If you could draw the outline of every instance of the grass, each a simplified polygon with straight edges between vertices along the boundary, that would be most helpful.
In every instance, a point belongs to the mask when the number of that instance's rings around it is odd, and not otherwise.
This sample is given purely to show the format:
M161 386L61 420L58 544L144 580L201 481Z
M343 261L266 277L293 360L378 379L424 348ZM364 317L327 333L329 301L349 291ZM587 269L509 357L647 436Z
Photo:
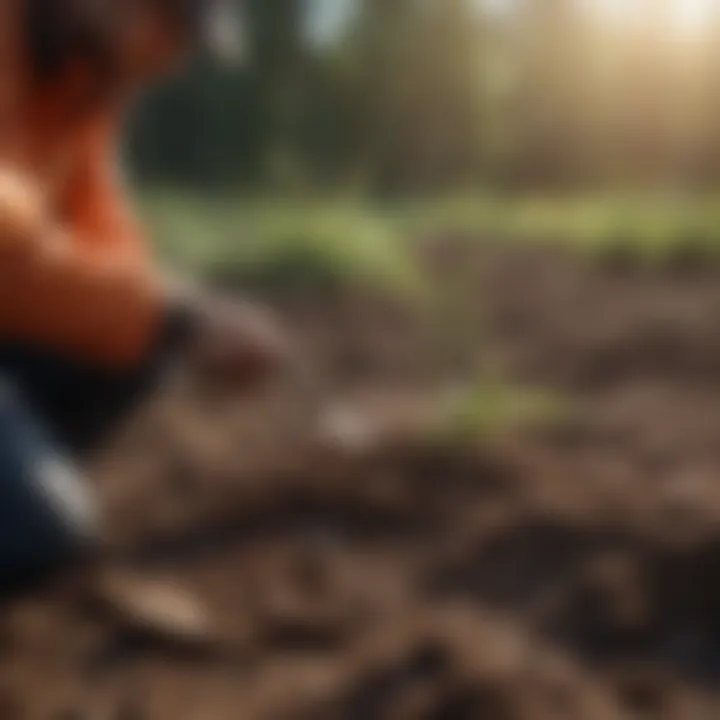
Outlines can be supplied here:
M720 261L720 204L713 199L623 198L548 199L544 198L499 199L484 195L383 206L341 201L243 201L217 197L201 197L157 191L141 195L141 207L164 256L171 262L226 283L235 283L254 289L273 289L303 286L322 288L353 286L370 286L408 297L421 297L427 290L411 249L418 238L459 236L477 243L487 239L526 245L555 244L571 249L590 262L644 266L709 265Z
M651 265L675 262L679 259L715 263L720 257L720 203L715 198L701 199L657 198L531 198L500 200L457 198L423 207L406 208L404 213L409 231L418 234L456 234L526 244L554 244L569 248L591 261L625 261Z
M423 286L408 245L402 242L397 225L376 214L356 206L333 203L314 203L234 202L227 199L205 199L155 193L141 203L153 234L158 238L161 253L174 264L195 270L220 282L270 290L301 286L320 288L369 285L410 296L422 293Z
M502 377L489 374L478 379L470 386L464 388L448 401L439 414L438 431L442 436L465 442L498 438L519 428L546 428L559 426L572 420L572 404L556 392L546 388L520 386Z

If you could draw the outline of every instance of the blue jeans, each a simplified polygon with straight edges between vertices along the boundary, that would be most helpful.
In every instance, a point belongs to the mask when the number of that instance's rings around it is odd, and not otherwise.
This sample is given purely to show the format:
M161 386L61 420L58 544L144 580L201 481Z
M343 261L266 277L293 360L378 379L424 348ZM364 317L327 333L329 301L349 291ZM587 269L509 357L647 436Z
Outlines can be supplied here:
M4 586L46 571L74 557L93 542L97 535L97 514L94 500L81 475L55 444L18 389L0 378L0 586Z
M155 345L145 358L135 366L122 371L108 370L37 349L0 343L0 586L14 583L17 576L41 573L73 557L94 541L99 541L95 503L89 488L73 461L102 446L111 437L114 430L162 381L182 344L184 333L183 317L170 315Z

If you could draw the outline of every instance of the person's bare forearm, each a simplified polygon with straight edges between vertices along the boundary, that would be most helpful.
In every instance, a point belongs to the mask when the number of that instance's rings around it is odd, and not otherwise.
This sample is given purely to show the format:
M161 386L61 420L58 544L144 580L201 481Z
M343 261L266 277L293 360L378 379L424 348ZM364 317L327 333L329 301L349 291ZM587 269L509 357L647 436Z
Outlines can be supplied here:
M268 313L249 302L217 295L191 280L177 276L163 277L152 267L132 261L132 256L115 254L100 245L96 250L74 240L71 227L67 229L44 213L41 196L20 180L3 179L0 173L0 261L13 270L0 292L0 329L5 337L39 344L73 356L121 366L140 361L166 340L185 349L197 368L212 376L243 383L259 380L285 362L287 352L282 334Z
M163 288L151 271L137 264L121 262L111 254L90 251L73 241L71 229L65 229L45 211L42 196L30 182L8 170L0 172L0 262L4 264L5 275L0 291L0 329L5 340L28 343L104 364L125 364L140 356L149 344L163 313Z

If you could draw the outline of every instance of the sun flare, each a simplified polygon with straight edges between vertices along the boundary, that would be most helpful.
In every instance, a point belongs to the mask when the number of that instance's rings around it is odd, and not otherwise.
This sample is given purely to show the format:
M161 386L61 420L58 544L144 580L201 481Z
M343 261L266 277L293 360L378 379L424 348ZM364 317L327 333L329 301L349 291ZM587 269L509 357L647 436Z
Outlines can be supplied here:
M704 29L717 11L718 7L717 0L676 0L670 5L671 21L676 27L682 30L690 30L692 31Z
M670 0L666 3L659 3L655 0L651 2L647 0L580 0L599 21L620 29L643 24L654 14L661 13L669 28L685 33L703 31L720 11L720 0Z

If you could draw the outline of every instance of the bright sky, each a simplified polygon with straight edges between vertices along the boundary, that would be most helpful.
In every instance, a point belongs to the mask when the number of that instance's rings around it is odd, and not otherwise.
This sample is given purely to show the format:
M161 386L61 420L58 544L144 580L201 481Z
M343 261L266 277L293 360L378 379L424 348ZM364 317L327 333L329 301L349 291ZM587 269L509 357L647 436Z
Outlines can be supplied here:
M635 24L642 21L653 8L653 3L646 0L579 0L587 7L588 11L596 15L600 19L619 27ZM720 9L720 3L716 0L672 0L668 5L668 18L672 26L681 32L702 30L708 22Z
M324 42L330 40L341 32L351 15L353 10L355 0L311 0L310 5L311 11L309 23L311 36L320 42Z
M657 0L576 0L600 21L614 27L621 28L639 23L658 6ZM330 40L342 31L355 6L356 0L311 0L312 9L310 22L311 34L320 41ZM720 0L668 0L669 19L673 27L682 33L702 31L714 14L720 13ZM473 0L477 5L493 13L502 14L516 11L523 0Z

